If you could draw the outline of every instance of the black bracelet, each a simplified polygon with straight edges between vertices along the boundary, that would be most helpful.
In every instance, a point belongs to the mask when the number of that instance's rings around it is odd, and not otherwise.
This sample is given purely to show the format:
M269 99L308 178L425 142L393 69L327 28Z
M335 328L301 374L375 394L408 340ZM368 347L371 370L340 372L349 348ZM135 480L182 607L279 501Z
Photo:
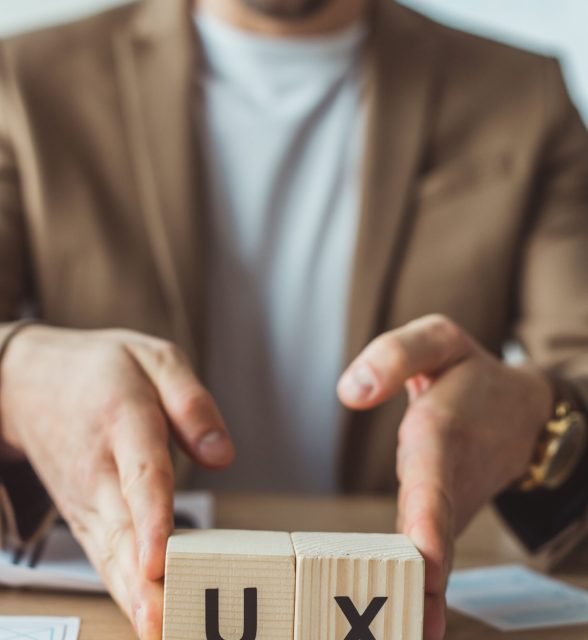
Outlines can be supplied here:
M30 318L20 320L14 323L12 327L2 342L0 342L0 366L5 355L9 347L11 342L16 336L21 331L25 328L33 324L38 324L38 320Z

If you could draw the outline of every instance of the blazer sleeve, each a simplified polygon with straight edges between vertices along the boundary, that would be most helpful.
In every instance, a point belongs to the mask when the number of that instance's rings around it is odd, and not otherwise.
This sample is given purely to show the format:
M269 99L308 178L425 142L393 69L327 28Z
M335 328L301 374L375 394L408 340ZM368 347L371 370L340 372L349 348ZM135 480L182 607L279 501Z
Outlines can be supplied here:
M9 132L8 107L10 96L6 75L2 46L0 42L0 354L4 351L7 343L21 324L22 310L30 294L26 235L17 164L10 140ZM21 543L35 538L42 524L47 522L51 510L51 501L28 462L24 460L14 460L2 445L2 417L0 411L0 544L5 544L9 538ZM2 397L1 360L0 355L0 402Z
M588 414L588 132L568 95L558 64L552 60L545 60L545 132L533 191L535 195L520 264L517 304L518 308L517 336L532 361L548 373L554 383L558 396ZM554 560L572 548L588 531L588 451L571 479L559 490L539 490L527 494L508 491L497 499L498 509L530 551L543 552Z

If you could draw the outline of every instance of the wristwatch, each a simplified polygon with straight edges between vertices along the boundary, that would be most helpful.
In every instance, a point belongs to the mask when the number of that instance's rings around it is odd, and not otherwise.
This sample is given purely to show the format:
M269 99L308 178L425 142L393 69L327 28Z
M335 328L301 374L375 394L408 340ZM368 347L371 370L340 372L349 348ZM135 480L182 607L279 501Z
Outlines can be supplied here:
M556 489L562 486L569 478L577 466L588 444L588 423L583 413L572 409L569 403L561 402L556 405L554 418L547 423L537 443L531 464L525 475L516 485L519 490L526 492L538 489Z

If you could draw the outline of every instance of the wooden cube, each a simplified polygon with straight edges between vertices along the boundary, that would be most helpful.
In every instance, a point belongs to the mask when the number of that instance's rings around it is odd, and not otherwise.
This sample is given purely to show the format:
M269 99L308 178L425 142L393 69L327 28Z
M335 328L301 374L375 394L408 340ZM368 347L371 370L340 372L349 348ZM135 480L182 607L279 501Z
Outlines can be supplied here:
M215 530L179 531L169 539L167 550L163 640L292 640L293 634L295 579L295 558L289 533L271 532Z
M424 598L424 561L407 536L387 534L321 533L293 533L292 538L296 555L296 591L294 640L422 640Z

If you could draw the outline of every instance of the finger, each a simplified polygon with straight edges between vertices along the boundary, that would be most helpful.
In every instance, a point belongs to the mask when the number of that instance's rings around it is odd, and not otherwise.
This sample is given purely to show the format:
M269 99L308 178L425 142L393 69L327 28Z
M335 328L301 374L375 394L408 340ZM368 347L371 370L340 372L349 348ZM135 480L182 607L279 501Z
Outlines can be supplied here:
M161 410L156 403L145 402L140 405L129 402L122 407L108 426L112 435L112 452L120 480L120 489L129 511L136 537L140 565L147 579L157 580L163 577L165 566L165 552L167 540L173 529L173 503L174 481L173 467L169 453L167 425Z
M94 508L88 512L86 524L83 528L80 539L90 559L103 579L114 599L134 625L136 631L141 640L153 640L161 638L163 611L163 589L162 582L151 581L144 578L138 566L137 553L134 531L129 511L122 495L116 473L111 473L100 478L94 498Z
M442 595L437 595L425 594L423 640L441 640L445 637L446 627L446 598Z
M451 321L443 316L431 315L414 321L396 330L383 334L370 343L341 376L338 387L338 393L342 402L351 408L362 409L372 408L399 392L407 381L420 374L436 375L459 362L474 351L475 343Z
M170 420L175 434L186 453L205 466L213 468L222 468L231 463L234 457L234 449L230 436L218 409L212 398L196 377L187 359L179 349L168 343L156 340L149 340L139 345L131 344L132 353L157 389L163 406Z
M444 595L452 559L454 510L452 496L453 481L452 474L453 462L447 444L443 438L444 430L435 417L410 407L401 426L402 436L399 455L402 459L402 465L399 504L401 530L410 537L425 559L425 591L428 604L426 626L430 640L440 640L443 635L445 615Z

